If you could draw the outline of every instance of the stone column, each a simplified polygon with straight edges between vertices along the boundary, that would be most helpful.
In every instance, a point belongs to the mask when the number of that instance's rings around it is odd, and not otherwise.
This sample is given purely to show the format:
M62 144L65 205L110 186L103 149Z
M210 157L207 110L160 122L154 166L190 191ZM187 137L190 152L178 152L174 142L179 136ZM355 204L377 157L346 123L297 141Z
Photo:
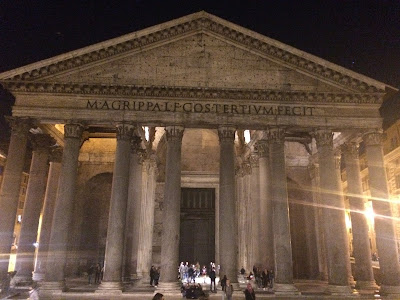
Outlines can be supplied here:
M6 276L8 270L9 260L9 256L11 249L11 245L13 241L13 236L21 183L21 178L24 165L28 135L28 132L31 126L30 120L17 118L9 118L12 129L8 153L0 193L0 269L0 279Z
M180 211L181 189L181 147L184 128L180 126L169 126L165 128L167 144L165 178L163 219L163 223L161 247L161 272L159 288L166 292L179 289L179 285L177 281L177 269L179 265L179 252L180 230Z
M40 233L38 250L37 255L35 269L32 278L35 281L43 281L46 271L46 262L48 253L50 236L56 198L57 194L58 182L60 175L61 170L62 152L62 148L56 148L51 151L50 156L50 164L49 171L47 179L47 186L44 201L43 213Z
M293 294L297 295L301 294L293 284L293 268L291 242L290 228L289 211L287 183L284 144L285 133L283 129L279 128L273 128L268 131L270 146L271 178L271 191L272 197L273 219L275 270L275 279L274 290L275 294Z
M33 147L33 151L29 175L29 179L26 192L26 198L23 213L20 235L17 252L15 269L17 272L14 279L17 284L29 284L32 280L32 273L34 269L34 258L36 249L34 245L37 241L38 235L38 228L40 215L46 188L47 175L49 167L48 165L50 146L55 145L55 140L46 134L36 134L31 137L31 143Z
M318 263L319 279L326 281L328 280L328 271L326 255L324 236L323 221L323 213L321 205L321 197L319 175L319 165L312 156L309 166L309 171L311 179L312 191L313 198L312 200L315 219L315 228L314 230L316 238L316 244L318 256Z
M141 278L141 282L148 285L149 279L149 273L152 263L152 247L153 239L154 217L155 199L156 177L156 162L155 157L151 156L146 158L143 164L144 173L144 177L142 189L142 204L141 208L139 229L138 252L137 276Z
M65 277L64 270L66 262L68 249L68 229L72 219L73 205L75 194L77 173L78 169L78 159L82 134L84 129L82 125L78 124L66 124L64 127L64 147L61 171L53 217L48 256L47 259L45 281L42 285L40 292L44 297L47 293L60 292L65 289Z
M130 154L130 145L134 130L134 126L127 124L120 124L116 125L117 141L113 174L108 225L105 255L104 271L103 280L97 292L111 292L119 294L122 293L122 284L123 250L126 216L129 184Z
M365 209L360 170L358 143L351 142L343 145L342 149L345 162L347 177L347 191L349 198L351 218L352 223L353 243L355 263L355 273L357 281L356 288L363 289L378 289L374 279L371 257L371 252L368 231L368 225L366 217L364 213Z
M269 148L267 140L259 140L256 145L259 156L260 191L260 220L259 227L260 261L264 269L274 269L274 249L273 245L272 214L271 191L270 182L271 178L270 173Z
M384 161L383 151L381 141L381 132L372 132L366 134L364 137L366 148L371 196L373 200L373 207L375 215L375 223L376 241L378 250L380 270L382 275L381 294L387 294L400 294L400 273L399 260L392 211L391 213L390 198Z
M260 179L259 158L257 153L252 153L249 158L251 168L250 183L250 193L252 214L252 218L248 221L252 221L252 230L250 236L252 240L252 253L253 259L252 263L258 267L260 267L261 263L260 254L260 247L263 247L259 240L260 224L260 209L261 205L260 200Z
M137 136L132 138L131 147L129 181L128 200L127 207L126 226L125 249L125 275L127 278L134 279L137 277L136 271L137 267L137 263L139 231L139 223L141 210L142 194L142 159L141 138Z
M221 265L220 276L226 275L228 279L230 279L233 284L238 285L238 280L237 275L238 271L237 260L237 234L235 224L236 217L235 202L235 152L234 148L235 128L231 127L219 127L218 131L220 143L220 179L219 183L220 187L220 198L219 221L220 240L219 244L221 249L220 254L220 263Z
M350 273L349 266L350 259L349 252L348 239L345 222L344 200L341 189L341 183L337 174L336 168L340 168L340 165L336 164L335 159L333 145L333 133L328 130L318 130L315 135L319 155L321 203L323 208L325 247L328 253L327 257L328 267L328 278L329 286L327 292L332 294L341 295L347 295L352 293L350 286L348 274Z
M245 256L246 248L246 237L244 229L246 222L246 213L245 215L246 208L246 204L244 200L243 193L243 181L244 173L242 168L238 167L236 170L236 199L237 205L238 227L238 247L239 245L238 252L238 266L246 268L246 254Z

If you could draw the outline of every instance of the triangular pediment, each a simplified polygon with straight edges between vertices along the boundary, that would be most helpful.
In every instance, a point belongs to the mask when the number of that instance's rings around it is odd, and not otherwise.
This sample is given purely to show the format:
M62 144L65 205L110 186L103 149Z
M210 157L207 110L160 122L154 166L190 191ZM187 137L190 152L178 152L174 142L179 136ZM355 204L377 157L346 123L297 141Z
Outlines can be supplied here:
M264 36L241 27L205 12L200 12L117 38L0 74L0 81L11 89L20 83L30 83L34 85L45 83L58 84L136 86L199 87L265 90L347 93L369 93L384 92L386 85Z

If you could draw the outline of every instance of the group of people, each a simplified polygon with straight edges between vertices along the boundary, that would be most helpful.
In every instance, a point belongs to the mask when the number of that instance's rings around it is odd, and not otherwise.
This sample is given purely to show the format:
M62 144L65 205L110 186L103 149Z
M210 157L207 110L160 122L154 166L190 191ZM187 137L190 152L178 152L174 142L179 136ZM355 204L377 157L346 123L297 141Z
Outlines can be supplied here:
M185 262L181 262L178 268L179 279L183 282L194 283L196 282L196 278L201 276L205 277L208 274L214 269L217 272L216 268L215 263L211 262L209 268L207 268L204 264L202 268L198 261L196 264L189 264L189 262L183 263Z
M185 297L187 299L197 299L203 296L203 297L206 296L204 292L200 283L196 284L192 284L186 283L186 285L182 284L181 288L181 292L184 298Z
M100 284L103 276L104 268L101 267L100 263L96 263L98 264L91 264L87 271L88 275L88 282L90 286L92 283L93 277L94 275L94 283L96 284Z
M258 288L273 288L274 278L274 274L273 270L268 270L266 269L261 272L260 268L253 266L253 272L250 272L247 278L248 280L252 280L254 279L256 284ZM245 271L243 267L242 268L240 272L243 276L245 272Z
M155 267L153 264L150 269L150 286L154 286L157 287L158 285L159 280L160 276L160 267Z

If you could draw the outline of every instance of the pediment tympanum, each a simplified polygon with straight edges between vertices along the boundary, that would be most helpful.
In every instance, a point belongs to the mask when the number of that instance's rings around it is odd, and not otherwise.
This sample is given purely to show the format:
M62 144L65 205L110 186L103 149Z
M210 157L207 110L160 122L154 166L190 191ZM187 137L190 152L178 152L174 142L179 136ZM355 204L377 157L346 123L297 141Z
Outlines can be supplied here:
M65 82L83 84L99 84L149 86L194 87L255 89L333 92L342 92L347 90L326 83L316 78L304 74L294 69L270 60L205 33L198 33L152 49L133 53L123 58L104 62L88 68L48 78L46 81L57 82Z
M36 63L0 74L0 82L16 96L16 103L12 111L15 116L40 118L44 123L64 122L73 119L106 124L120 120L146 122L155 126L182 123L197 127L214 127L219 124L233 124L245 128L263 128L268 125L306 126L359 127L379 127L381 122L378 109L389 86L331 63L279 42L246 29L204 12L191 15Z

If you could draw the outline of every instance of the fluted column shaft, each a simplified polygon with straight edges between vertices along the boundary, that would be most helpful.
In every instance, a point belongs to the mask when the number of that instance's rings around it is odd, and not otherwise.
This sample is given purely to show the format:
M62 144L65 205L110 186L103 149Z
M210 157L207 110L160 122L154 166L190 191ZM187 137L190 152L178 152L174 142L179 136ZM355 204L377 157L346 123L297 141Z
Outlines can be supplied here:
M21 178L24 165L29 127L30 129L30 124L29 120L14 118L10 118L12 129L8 153L0 193L0 269L0 279L6 275L8 271L9 260L9 256L11 249L11 245L13 241L13 236L21 183Z
M43 280L46 272L46 262L48 253L50 236L56 198L57 194L58 182L60 175L61 171L61 167L62 153L61 149L57 148L51 152L50 157L50 163L48 175L47 180L47 184L44 201L43 213L40 234L39 239L39 243L36 261L35 270L33 274L33 280L38 281Z
M161 248L161 286L167 287L171 283L174 287L177 282L177 266L179 266L179 252L180 230L180 210L181 188L181 147L184 128L180 126L170 126L165 128L167 143L166 164L164 200L163 223L163 228Z
M237 260L237 234L235 224L236 216L235 201L235 153L234 148L235 128L229 127L220 127L218 131L220 143L220 198L219 220L220 242L220 260L221 266L220 275L225 275L230 279L232 283L237 283L237 273L238 267L236 266Z
M250 176L251 180L250 183L250 194L251 200L252 218L247 221L252 221L252 230L251 234L252 242L252 247L253 259L252 263L257 266L261 265L260 252L260 247L263 246L260 242L259 238L260 226L260 205L261 207L260 198L260 181L259 162L259 158L257 153L253 153L250 157L251 174Z
M103 281L100 289L122 289L121 281L123 261L123 250L125 227L127 205L129 182L129 176L131 140L133 135L134 127L129 124L119 124L116 126L117 134L117 142L113 174L111 196L106 245Z
M341 167L336 164L333 146L333 133L328 130L321 130L316 132L316 137L319 159L321 202L323 209L325 241L325 247L328 253L327 259L328 265L328 281L331 286L337 286L347 287L340 291L350 293L348 273L350 272L349 267L350 258L349 253L348 239L345 222L344 200L341 189L341 185L336 169Z
M64 147L61 170L56 200L53 217L48 256L46 266L45 282L58 282L57 288L64 288L64 282L65 278L64 269L66 263L68 247L68 229L72 219L73 205L75 195L78 166L78 159L81 143L81 139L83 131L83 126L76 124L66 124L64 127Z
M16 278L17 282L23 281L27 282L31 281L34 268L34 262L35 248L34 244L37 240L39 220L42 206L45 194L47 177L49 167L48 162L50 149L48 148L56 142L49 135L39 134L32 136L31 141L33 148L33 152L29 175L29 179L26 192L26 198L23 213L20 235L17 252L15 270L17 271Z
M342 148L346 167L347 179L347 190L349 198L350 210L352 225L353 243L355 263L355 273L357 281L356 288L376 288L376 284L374 282L374 278L372 266L370 245L368 231L368 225L366 217L364 213L365 211L364 201L361 176L357 143L352 142L345 144Z
M260 258L263 268L274 269L274 249L273 245L272 214L271 191L270 183L271 179L270 170L269 151L268 140L260 140L257 144L257 148L259 155L259 165L260 187L260 217L259 230Z
M364 136L364 141L366 145L366 152L368 164L368 170L371 196L373 200L373 207L375 215L375 224L376 240L378 251L380 268L382 276L382 281L381 292L386 293L400 293L400 272L398 252L396 242L396 238L392 213L389 200L390 198L384 161L383 151L381 141L381 133L377 132L372 132Z
M125 277L135 278L136 274L138 254L138 249L139 229L142 198L142 153L140 145L141 141L140 137L135 136L132 140L131 145L130 163L129 180L128 201L127 207L126 226L125 251L125 257L126 261L125 266Z
M141 278L147 282L149 277L149 271L151 267L152 259L152 246L153 240L154 218L155 197L156 179L156 162L154 158L147 158L144 163L144 167L145 173L142 190L142 204L141 208L139 229L137 274L139 278Z
M271 172L272 176L271 183L273 218L274 244L275 266L275 292L281 292L280 288L282 287L282 293L286 290L297 291L293 284L293 268L291 242L289 212L288 195L284 143L284 130L280 128L271 128L268 132L270 152Z

